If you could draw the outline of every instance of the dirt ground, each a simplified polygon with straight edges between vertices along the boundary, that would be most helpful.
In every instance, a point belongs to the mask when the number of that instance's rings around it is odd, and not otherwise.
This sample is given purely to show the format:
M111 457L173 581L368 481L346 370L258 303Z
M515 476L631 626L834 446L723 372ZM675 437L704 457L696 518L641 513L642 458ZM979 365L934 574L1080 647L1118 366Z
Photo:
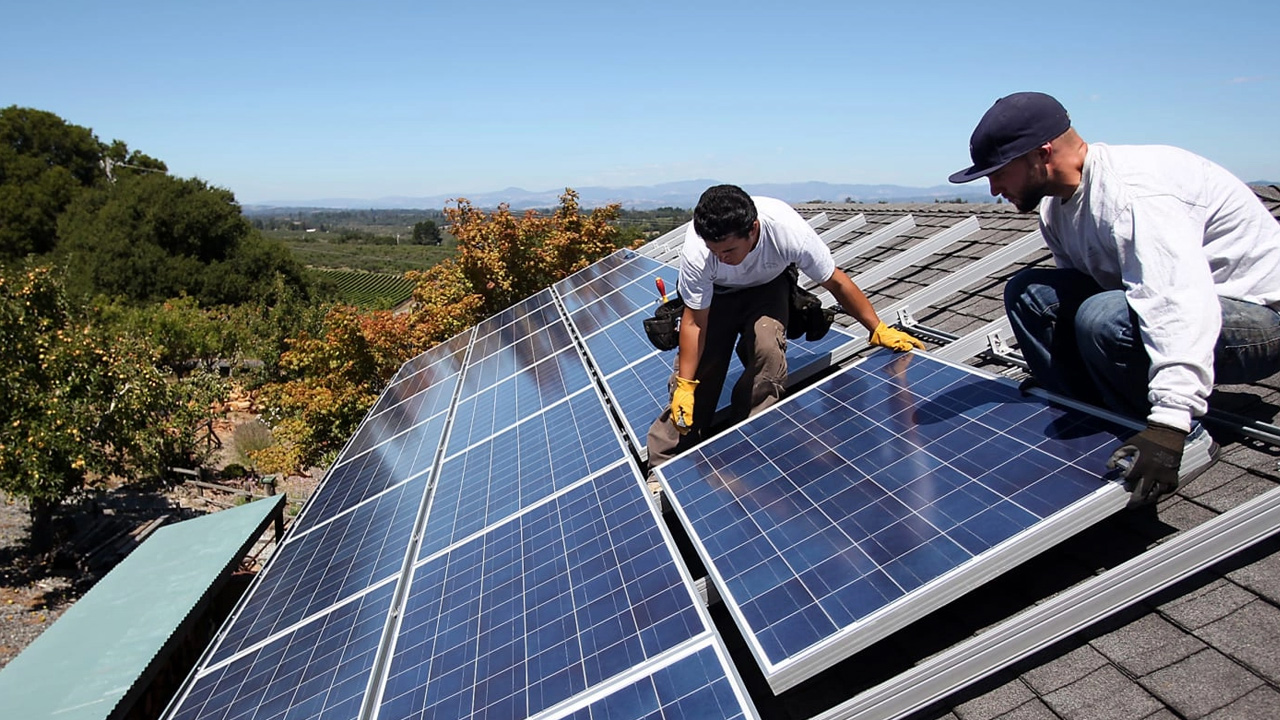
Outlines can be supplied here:
M221 510L247 500L236 490L264 496L264 488L254 483L222 483L228 491L206 489L182 482L145 488L121 486L99 488L91 492L57 523L58 549L37 557L28 549L29 516L25 502L0 494L0 669L14 658L147 535L162 525ZM234 446L234 427L257 418L250 412L231 410L213 428L219 442L209 466L220 468L240 457ZM277 493L284 492L289 498L285 514L287 523L314 489L323 472L314 468L308 475L287 477L278 483ZM268 557L271 547L254 548L260 562ZM267 532L266 541L274 540L274 533Z

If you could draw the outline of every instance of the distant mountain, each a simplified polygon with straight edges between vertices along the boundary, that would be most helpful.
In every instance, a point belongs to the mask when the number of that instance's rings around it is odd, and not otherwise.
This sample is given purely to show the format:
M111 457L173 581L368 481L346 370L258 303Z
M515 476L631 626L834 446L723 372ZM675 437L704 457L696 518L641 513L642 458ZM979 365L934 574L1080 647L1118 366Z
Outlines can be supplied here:
M972 202L983 202L992 200L984 184L913 187L895 185L837 184L821 182L744 184L743 188L751 194L775 197L794 204L818 200L840 202L850 199L859 202L931 202L937 199L962 199ZM333 198L245 204L246 212L253 213L282 208L372 209L442 209L452 198L465 197L476 207L491 208L505 202L514 210L554 207L564 189L533 191L513 187L498 191L417 197L393 196L372 199ZM690 180L646 186L610 187L593 186L577 188L582 206L588 208L619 202L624 208L641 210L668 207L693 208L703 190L719 182L712 180Z

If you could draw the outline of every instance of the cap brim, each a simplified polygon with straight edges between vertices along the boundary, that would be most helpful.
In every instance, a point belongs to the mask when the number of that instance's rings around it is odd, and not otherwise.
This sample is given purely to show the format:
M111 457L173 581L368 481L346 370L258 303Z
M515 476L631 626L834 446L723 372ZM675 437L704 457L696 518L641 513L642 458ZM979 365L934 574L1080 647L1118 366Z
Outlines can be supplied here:
M980 169L976 165L957 172L949 176L949 182L956 184L961 184L973 181L987 176L1003 167L1013 160Z

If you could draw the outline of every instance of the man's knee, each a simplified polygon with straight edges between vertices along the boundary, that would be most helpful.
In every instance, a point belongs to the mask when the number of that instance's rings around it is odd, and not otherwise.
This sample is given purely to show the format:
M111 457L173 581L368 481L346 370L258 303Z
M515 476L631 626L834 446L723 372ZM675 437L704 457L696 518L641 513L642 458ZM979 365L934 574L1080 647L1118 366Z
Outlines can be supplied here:
M1075 316L1076 336L1082 344L1088 343L1096 347L1105 354L1134 348L1136 340L1134 316L1123 291L1116 290L1100 293L1086 298L1080 305Z

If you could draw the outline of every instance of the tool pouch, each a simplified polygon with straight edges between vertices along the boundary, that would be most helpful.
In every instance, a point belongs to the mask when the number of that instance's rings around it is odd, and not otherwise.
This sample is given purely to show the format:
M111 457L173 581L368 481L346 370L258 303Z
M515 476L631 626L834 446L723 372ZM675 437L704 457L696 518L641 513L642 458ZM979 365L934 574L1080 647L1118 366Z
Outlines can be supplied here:
M643 324L645 332L650 341L657 349L665 351L678 347L679 341L679 323L685 306L684 302L677 293L674 299L660 305L653 316L644 320Z
M787 327L787 339L797 339L802 336L810 342L819 340L825 336L833 322L836 312L835 308L823 308L817 296L799 287L797 267L793 264L786 269L790 282L790 306Z

